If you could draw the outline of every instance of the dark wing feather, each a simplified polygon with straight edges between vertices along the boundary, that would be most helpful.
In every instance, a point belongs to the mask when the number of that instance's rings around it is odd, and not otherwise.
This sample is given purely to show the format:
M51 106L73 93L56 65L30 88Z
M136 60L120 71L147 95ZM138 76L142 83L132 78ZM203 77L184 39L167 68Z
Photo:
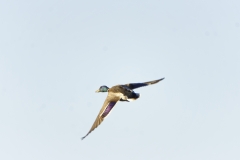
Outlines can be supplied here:
M88 133L83 137L82 136L82 140L86 137L96 128L101 124L105 117L107 117L107 116L113 108L115 104L119 101L120 98L111 93L109 93L108 96L105 101L97 117L96 118L96 119Z
M130 83L125 85L127 86L131 89L135 89L141 87L142 87L150 85L155 84L164 79L165 78L162 78L160 79L147 82L139 83Z

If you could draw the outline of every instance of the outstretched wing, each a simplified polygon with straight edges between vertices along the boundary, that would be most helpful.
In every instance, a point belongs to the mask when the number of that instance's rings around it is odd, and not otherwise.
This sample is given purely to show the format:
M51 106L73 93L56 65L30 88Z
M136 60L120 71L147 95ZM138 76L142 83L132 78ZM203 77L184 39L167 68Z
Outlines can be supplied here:
M83 137L82 136L82 140L86 137L96 128L101 124L105 117L107 117L117 102L119 101L120 97L118 97L113 94L109 93L99 113L97 117L96 118L96 119L88 133Z
M141 87L150 85L155 84L164 79L165 78L162 78L160 79L147 82L139 83L130 83L125 85L127 86L131 89L133 90L134 89Z

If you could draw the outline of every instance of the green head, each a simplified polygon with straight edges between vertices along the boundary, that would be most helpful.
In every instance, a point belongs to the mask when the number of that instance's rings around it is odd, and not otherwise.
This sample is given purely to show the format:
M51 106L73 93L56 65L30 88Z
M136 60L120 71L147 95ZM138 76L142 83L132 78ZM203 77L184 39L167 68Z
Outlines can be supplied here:
M95 92L108 92L108 89L110 89L106 86L102 86Z

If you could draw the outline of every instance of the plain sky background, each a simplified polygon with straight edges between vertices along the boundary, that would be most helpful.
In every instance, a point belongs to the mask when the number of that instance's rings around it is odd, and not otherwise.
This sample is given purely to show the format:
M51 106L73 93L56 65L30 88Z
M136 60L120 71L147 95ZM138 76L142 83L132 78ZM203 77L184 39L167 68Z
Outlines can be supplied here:
M0 160L112 160L147 160L240 160L240 0L235 0L193 0L157 0L85 1L74 0L66 1L49 0L33 1L1 0L0 5L0 137ZM95 93L99 86L104 85L110 86L134 82L143 82L157 79L165 77L164 81L152 86L140 88L134 91L141 94L141 98L133 102L119 102L104 122L85 139L81 142L81 137L87 133L92 125L106 97L106 93Z

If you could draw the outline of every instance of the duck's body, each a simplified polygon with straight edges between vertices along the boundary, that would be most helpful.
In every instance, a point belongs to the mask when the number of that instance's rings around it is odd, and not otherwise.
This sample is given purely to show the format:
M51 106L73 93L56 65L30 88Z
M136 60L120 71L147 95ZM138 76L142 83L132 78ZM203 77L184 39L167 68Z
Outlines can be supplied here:
M129 102L137 99L141 96L140 95L139 93L136 93L132 90L141 87L146 86L157 83L162 80L165 78L163 78L161 79L152 81L141 83L131 83L123 85L117 85L110 88L109 88L106 86L102 86L95 92L108 92L108 95L97 117L89 132L83 137L81 138L83 139L89 134L96 128L99 126L104 119L111 111L115 105L118 101L125 101Z
M125 85L118 85L111 87L108 91L108 92L113 94L121 96L120 97L120 101L125 101L129 102L137 99L141 96L140 95L139 93L135 93L135 92Z

